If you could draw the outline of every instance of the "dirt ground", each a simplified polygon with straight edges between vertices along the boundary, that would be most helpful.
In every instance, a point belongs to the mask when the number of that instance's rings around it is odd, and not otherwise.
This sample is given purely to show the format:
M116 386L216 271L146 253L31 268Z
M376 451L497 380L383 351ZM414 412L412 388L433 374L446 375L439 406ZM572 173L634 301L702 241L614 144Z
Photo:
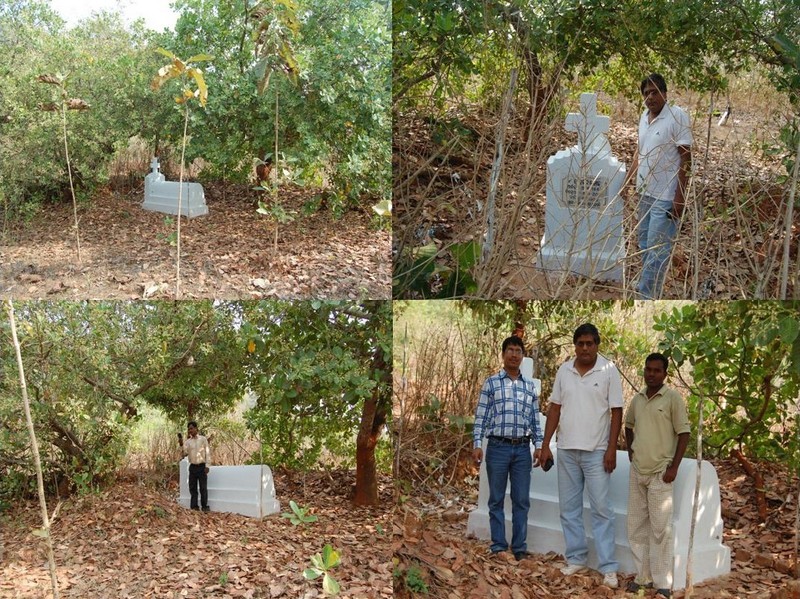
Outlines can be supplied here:
M486 598L509 599L583 599L635 597L622 589L633 575L620 576L620 590L612 590L601 585L602 576L593 570L565 578L559 571L564 557L555 553L537 554L517 563L509 552L491 556L488 550L488 542L466 537L468 513L477 505L477 481L473 478L454 486L432 485L428 492L407 494L395 517L393 532L393 551L403 570L413 565L420 568L429 587L429 597L440 599ZM720 478L721 508L724 525L723 543L731 549L732 561L730 574L694 585L694 597L701 599L767 599L790 583L793 569L797 480L782 469L767 463L755 464L764 476L769 510L766 522L758 522L754 498L754 485L734 459L711 460ZM416 596L405 588L396 588L395 597L402 599ZM675 591L674 598L685 598L685 591Z
M61 598L226 598L311 599L323 596L321 580L306 581L301 573L311 566L310 558L329 543L341 554L341 564L330 572L341 585L341 597L372 599L392 598L389 527L392 497L390 480L384 477L380 482L382 505L374 508L353 508L349 499L355 480L354 472L340 471L329 474L316 472L305 477L275 472L276 493L284 510L292 499L319 517L317 523L295 526L277 514L259 520L233 514L193 512L176 504L177 488L156 490L132 478L118 482L101 494L69 499L62 504L52 527ZM0 596L11 598L52 598L44 543L30 532L42 526L38 502L32 502L0 515Z
M209 215L182 221L181 299L214 298L225 299L278 298L389 299L391 270L390 232L375 226L370 205L347 213L338 221L326 209L307 216L302 215L303 205L314 197L313 191L291 188L282 189L280 197L285 210L296 212L295 221L279 226L277 253L274 249L275 222L256 213L256 193L246 186L228 186L213 183L204 185ZM0 293L18 298L83 299L122 299L175 298L176 248L168 240L176 225L164 222L167 215L141 210L142 187L123 194L102 188L89 203L79 207L82 263L78 263L74 238L72 207L69 203L48 206L29 222L11 229L0 241Z

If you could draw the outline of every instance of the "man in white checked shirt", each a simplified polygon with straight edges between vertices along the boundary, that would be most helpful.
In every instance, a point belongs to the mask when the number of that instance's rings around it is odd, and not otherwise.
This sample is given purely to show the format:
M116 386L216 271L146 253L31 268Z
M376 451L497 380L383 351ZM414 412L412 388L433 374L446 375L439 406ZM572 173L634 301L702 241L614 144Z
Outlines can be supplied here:
M484 435L488 437L486 452L486 464L489 493L488 505L492 543L490 549L493 554L509 549L505 532L504 504L506 484L510 477L512 509L512 534L511 549L517 561L527 557L527 520L530 503L529 493L532 467L538 465L543 438L539 418L539 406L532 380L522 376L520 367L524 353L523 340L516 336L511 336L504 340L502 347L503 368L498 373L487 378L482 388L475 414L473 458L478 465L483 458L482 444ZM531 456L531 441L534 441L535 451Z

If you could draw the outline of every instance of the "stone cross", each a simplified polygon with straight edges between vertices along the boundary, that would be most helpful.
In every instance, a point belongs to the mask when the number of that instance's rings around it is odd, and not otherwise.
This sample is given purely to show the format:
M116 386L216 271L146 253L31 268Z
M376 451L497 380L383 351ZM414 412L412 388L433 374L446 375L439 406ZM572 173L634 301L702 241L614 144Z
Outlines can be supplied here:
M595 93L582 93L580 97L580 113L569 113L566 118L565 127L567 131L573 131L578 133L578 148L586 154L600 154L606 151L610 152L610 146L605 135L610 129L610 117L597 114L597 98Z
M152 170L152 173L157 173L159 170L159 163L157 157L154 157L151 161L150 165Z

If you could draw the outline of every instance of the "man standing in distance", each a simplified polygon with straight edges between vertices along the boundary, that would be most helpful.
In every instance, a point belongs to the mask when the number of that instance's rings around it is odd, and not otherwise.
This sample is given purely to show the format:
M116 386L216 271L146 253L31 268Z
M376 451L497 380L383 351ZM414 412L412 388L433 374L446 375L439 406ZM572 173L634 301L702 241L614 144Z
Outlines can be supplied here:
M638 287L639 294L644 298L659 298L662 292L668 262L684 209L691 164L691 147L693 140L688 115L680 107L667 105L667 87L663 76L654 73L643 79L640 88L646 107L640 119L638 150L634 157L629 182L636 181L636 188L639 195L638 218L638 244L643 253L643 265Z
M653 353L646 358L644 372L646 388L635 395L625 417L625 432L629 456L632 464L630 471L628 516L627 524L629 541L637 574L626 590L636 592L643 588L657 587L656 597L669 598L672 590L674 561L673 548L673 484L688 443L690 428L686 407L678 391L663 384L667 374L668 360L663 354Z
M538 465L542 438L539 416L539 406L532 380L522 376L520 367L524 353L523 340L515 335L505 339L502 345L503 368L498 373L487 378L482 388L475 414L473 459L479 465L483 458L482 440L484 435L488 436L486 452L486 468L489 487L489 518L492 543L490 549L492 553L497 553L508 549L505 530L504 502L506 485L510 478L512 509L512 536L511 549L517 561L527 557L527 520L530 503L529 495L532 465ZM531 454L531 439L535 446L533 460Z
M188 426L188 437L183 444L182 450L183 456L188 456L189 464L188 480L191 499L190 505L192 510L198 510L198 485L200 493L200 504L204 512L211 511L208 505L207 482L207 477L211 460L209 443L206 437L198 434L198 429L196 421L189 421Z
M614 513L609 501L609 490L611 475L616 466L616 444L621 428L623 401L620 375L614 364L598 354L600 339L599 330L592 324L587 323L577 327L573 336L576 358L563 364L557 372L550 400L540 460L543 463L553 456L548 445L557 428L558 458L557 462L560 517L566 545L565 555L567 564L560 571L568 577L587 567L588 549L583 520L583 502L584 486L588 490L593 535L598 561L598 571L604 575L603 584L611 588L618 588L618 564L615 558Z

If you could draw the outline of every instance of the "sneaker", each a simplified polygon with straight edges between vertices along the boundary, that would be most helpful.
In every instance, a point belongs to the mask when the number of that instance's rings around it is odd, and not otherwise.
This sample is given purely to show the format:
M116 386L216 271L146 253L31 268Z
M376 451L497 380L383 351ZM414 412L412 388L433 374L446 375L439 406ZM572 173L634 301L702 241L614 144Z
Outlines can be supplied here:
M527 558L532 556L532 554L526 551L519 551L521 552L516 552L515 551L514 556L517 561L521 561Z
M669 599L671 596L671 591L668 589L658 589L656 592L655 597L661 597Z
M208 506L204 506L203 508L202 506L202 511L205 512L210 512L210 507Z
M619 585L617 576L616 572L609 572L604 574L603 581L603 585L612 589L616 589Z
M561 573L565 576L571 576L585 569L585 565L573 564L568 564L564 567L560 569Z

